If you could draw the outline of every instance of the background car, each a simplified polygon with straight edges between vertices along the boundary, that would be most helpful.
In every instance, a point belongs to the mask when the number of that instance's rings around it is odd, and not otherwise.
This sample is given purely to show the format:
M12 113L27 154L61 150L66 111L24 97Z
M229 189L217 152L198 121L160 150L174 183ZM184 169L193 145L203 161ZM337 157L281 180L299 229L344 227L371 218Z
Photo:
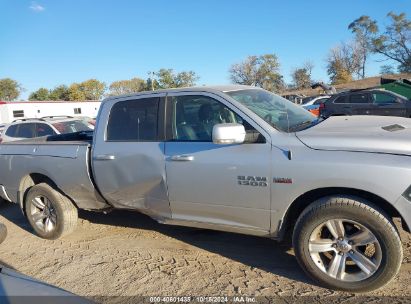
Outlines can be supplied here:
M334 95L330 99L319 106L321 116L324 117L346 115L375 115L409 117L411 117L411 101L403 96L387 90L379 89L366 89L364 90L353 90Z
M7 142L31 138L45 136L60 134L65 134L83 131L92 131L95 127L83 118L79 119L68 116L48 116L50 117L34 118L33 119L27 118L16 120L12 123L6 126L0 138L0 142Z
M331 96L327 95L321 95L323 96L318 96L310 100L301 106L316 116L319 116L320 114L320 105L325 102L328 101Z

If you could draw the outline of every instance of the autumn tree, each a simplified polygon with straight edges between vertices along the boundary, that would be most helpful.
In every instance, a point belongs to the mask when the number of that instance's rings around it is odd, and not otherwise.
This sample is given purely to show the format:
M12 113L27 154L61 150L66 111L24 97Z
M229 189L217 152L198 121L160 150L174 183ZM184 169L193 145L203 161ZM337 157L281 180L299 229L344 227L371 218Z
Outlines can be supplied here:
M332 84L338 84L348 82L353 80L353 74L358 74L361 69L361 65L362 59L361 55L358 51L358 45L355 41L351 43L342 43L331 49L328 55L327 60L327 72L330 78Z
M143 79L137 78L133 78L129 80L121 80L112 82L109 87L109 95L112 96L134 93L143 91L147 89L147 83Z
M103 96L106 89L106 84L95 79L91 79L78 83L74 83L69 86L68 91L69 100L74 100L78 101L85 100L100 100Z
M357 73L360 78L365 78L365 69L367 60L370 53L372 49L372 42L378 30L377 21L373 20L368 16L363 15L355 20L349 24L348 29L352 31L355 35L355 40L357 47L358 56L360 57L360 65Z
M314 65L310 62L309 61L305 63L302 67L296 68L292 71L291 75L293 82L294 87L298 89L310 88L312 81L311 76Z
M44 88L39 88L37 91L33 92L29 95L29 100L34 101L42 101L49 100L49 93L50 93L48 89Z
M266 55L254 56L248 56L243 62L234 64L231 66L229 71L232 82L238 84L257 86L273 92L279 92L283 90L285 86L284 84L283 77L279 71L280 65L277 56L274 54L264 54Z
M12 101L18 98L20 94L23 89L22 88L18 82L12 79L8 78L3 78L5 79L0 79L0 100Z

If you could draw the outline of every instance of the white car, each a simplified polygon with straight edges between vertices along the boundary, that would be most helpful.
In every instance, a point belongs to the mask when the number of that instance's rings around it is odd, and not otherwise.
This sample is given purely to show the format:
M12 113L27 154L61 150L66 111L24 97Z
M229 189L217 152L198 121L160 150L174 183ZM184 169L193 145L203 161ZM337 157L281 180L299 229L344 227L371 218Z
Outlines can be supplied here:
M304 103L304 100L302 105L303 107L313 105L319 105L319 104L324 102L330 98L332 96L326 95L322 95L324 96L318 96L314 98L309 100L308 102Z
M20 140L37 137L71 133L83 131L92 131L95 127L83 118L80 119L68 116L48 116L50 117L36 118L31 119L27 118L19 119L14 121L10 124L5 126L0 138L0 143L15 141Z

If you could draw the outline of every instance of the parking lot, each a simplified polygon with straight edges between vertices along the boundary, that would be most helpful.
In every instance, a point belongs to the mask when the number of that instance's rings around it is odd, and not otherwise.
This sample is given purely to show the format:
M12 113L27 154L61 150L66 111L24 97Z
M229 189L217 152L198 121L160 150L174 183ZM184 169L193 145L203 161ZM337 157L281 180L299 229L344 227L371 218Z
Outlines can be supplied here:
M123 211L116 211L108 215L97 213L81 212L78 228L74 233L61 240L49 241L38 238L32 232L17 205L4 204L0 206L0 222L5 223L8 229L8 237L0 247L1 252L0 263L4 265L82 296L91 297L99 296L102 302L116 299L103 296L167 296L211 295L292 296L312 296L322 302L332 299L343 302L345 297L337 298L341 293L317 287L302 271L297 264L289 244L280 244L268 239L199 229L161 225L141 214ZM400 274L388 286L368 295L375 296L411 296L411 236L401 231L404 248L404 259ZM385 298L375 298L373 304ZM116 300L123 302L125 298Z

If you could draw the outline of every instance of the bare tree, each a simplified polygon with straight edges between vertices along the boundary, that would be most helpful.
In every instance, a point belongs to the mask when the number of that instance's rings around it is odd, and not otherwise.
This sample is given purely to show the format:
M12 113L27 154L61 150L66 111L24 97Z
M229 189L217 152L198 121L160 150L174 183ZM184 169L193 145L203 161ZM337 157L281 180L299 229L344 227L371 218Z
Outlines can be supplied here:
M357 50L358 54L361 58L361 64L360 68L357 72L357 75L362 78L365 78L365 69L368 56L372 48L372 40L375 36L378 31L377 21L373 20L368 16L363 15L349 24L348 28L355 34L355 39L357 46Z
M385 32L374 39L372 42L373 51L383 55L388 58L399 63L398 70L402 72L411 72L411 21L407 19L405 13L401 13L397 15L392 12L390 12L387 16L391 18L391 24L387 26Z
M330 50L329 54L327 58L327 72L330 77L332 83L335 84L347 82L353 80L353 74L359 75L362 68L362 55L360 51L358 43L354 42L347 43L343 42Z

